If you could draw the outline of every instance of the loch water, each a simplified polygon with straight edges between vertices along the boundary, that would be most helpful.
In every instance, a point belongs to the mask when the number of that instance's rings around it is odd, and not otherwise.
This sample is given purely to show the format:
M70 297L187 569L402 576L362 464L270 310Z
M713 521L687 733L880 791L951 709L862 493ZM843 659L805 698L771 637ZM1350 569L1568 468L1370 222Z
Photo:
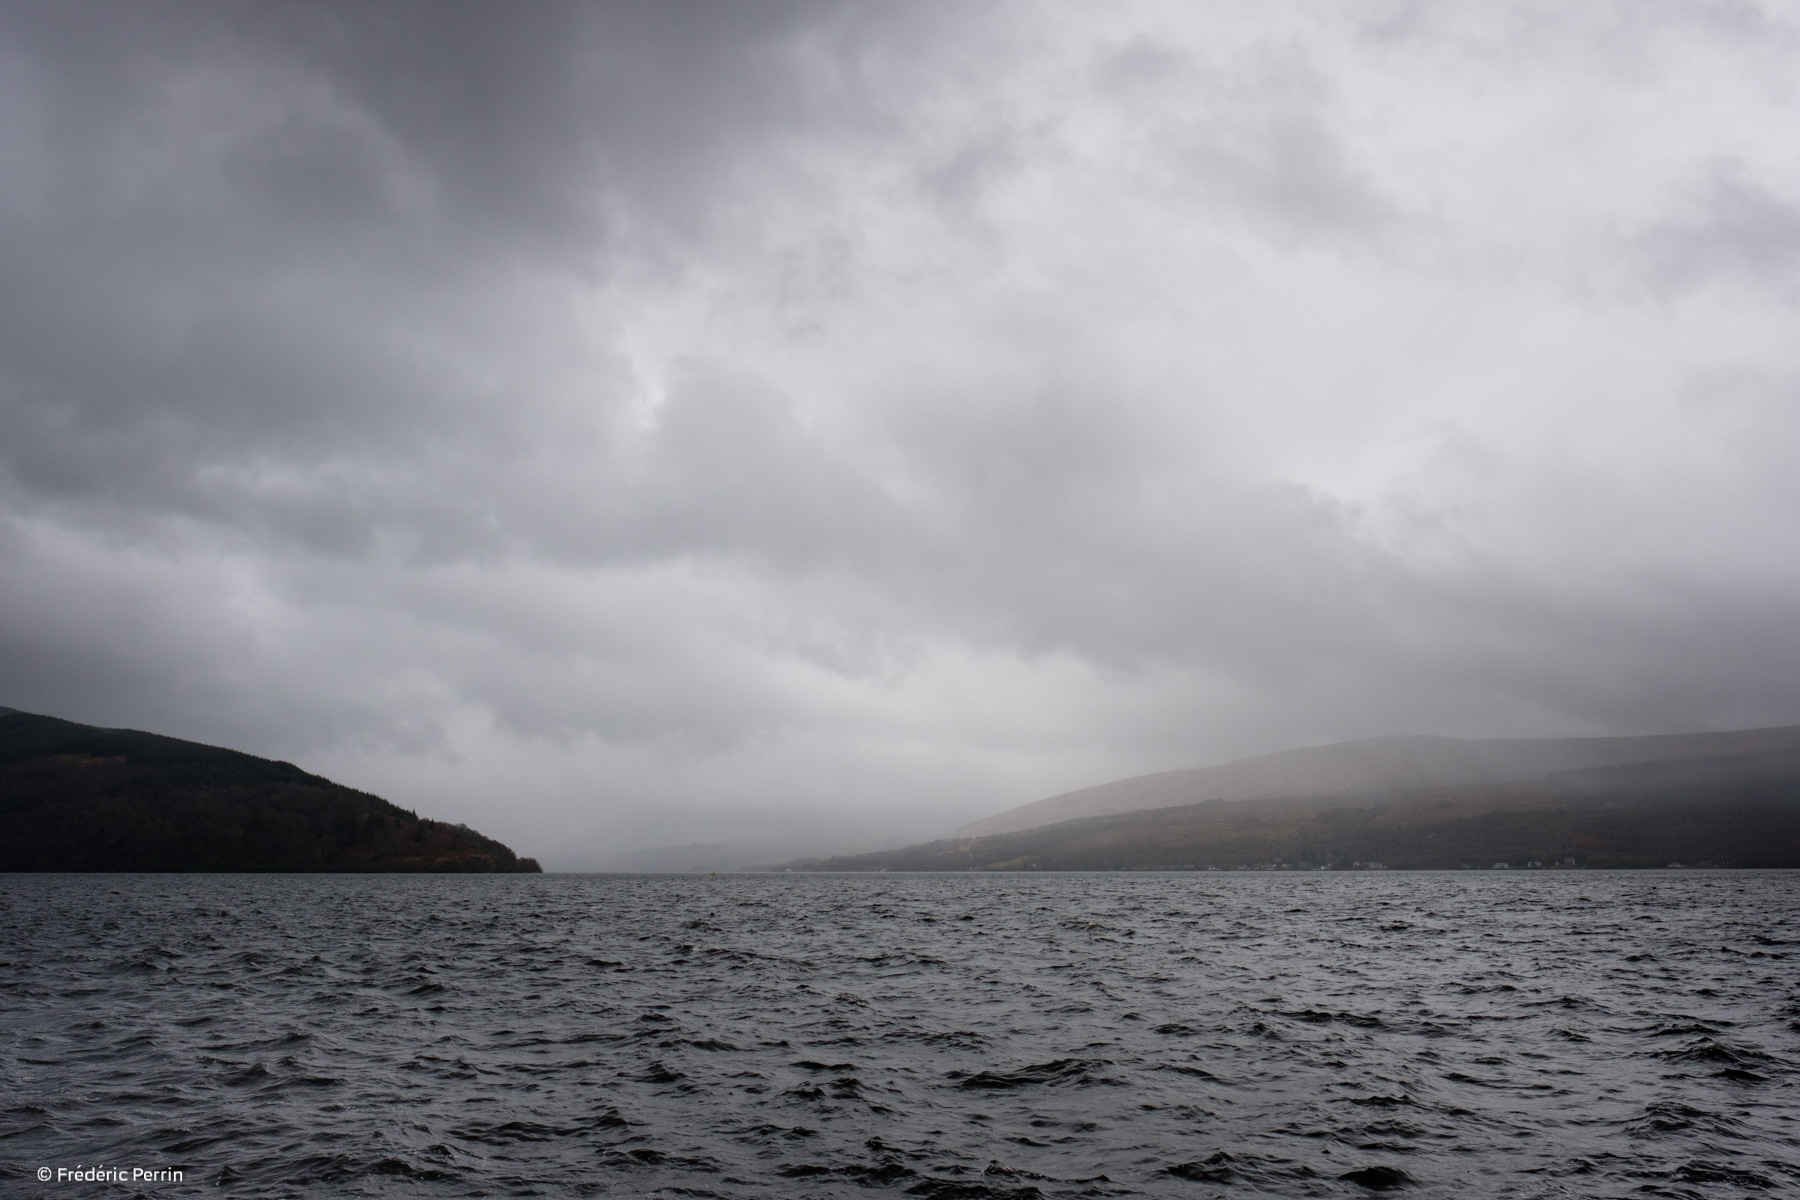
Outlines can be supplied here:
M1520 872L629 876L0 876L0 1193L11 1196L200 1196L1163 1197L1249 1196L1720 1197L1800 1193L1800 872ZM181 1182L37 1182L39 1169L181 1170Z

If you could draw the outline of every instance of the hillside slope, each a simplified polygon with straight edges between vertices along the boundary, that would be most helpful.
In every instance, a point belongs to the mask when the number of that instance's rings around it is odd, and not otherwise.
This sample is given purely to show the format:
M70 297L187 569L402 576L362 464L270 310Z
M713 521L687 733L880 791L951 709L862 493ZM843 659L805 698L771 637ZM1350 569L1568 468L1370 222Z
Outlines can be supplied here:
M1018 831L1075 819L1182 806L1215 799L1227 801L1415 789L1503 785L1538 780L1559 771L1800 747L1800 725L1740 731L1613 738L1477 740L1430 736L1398 736L1295 749L1216 765L1140 776L1065 793L1023 805L957 829L958 837L976 837Z
M536 872L539 864L466 827L431 821L376 797L309 774L291 764L149 733L96 727L0 708L0 871L271 871Z
M1237 803L1220 800L1069 821L1020 831L945 840L891 852L795 863L796 870L1108 870L1121 869L1356 868L1375 863L1390 868L1411 869L1572 864L1587 867L1657 867L1671 864L1777 868L1800 867L1800 747L1557 772L1532 782L1269 798Z

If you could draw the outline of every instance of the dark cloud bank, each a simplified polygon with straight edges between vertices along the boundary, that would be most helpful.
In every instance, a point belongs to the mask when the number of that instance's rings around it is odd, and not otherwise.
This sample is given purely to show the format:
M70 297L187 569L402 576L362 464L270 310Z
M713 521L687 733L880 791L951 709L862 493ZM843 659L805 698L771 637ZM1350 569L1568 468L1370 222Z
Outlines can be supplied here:
M1667 3L1647 6L1084 6L617 4L9 4L0 25L0 703L270 753L485 830L559 868L665 842L800 844L925 835L1038 796L1113 777L1301 744L1394 732L1533 737L1710 729L1800 721L1800 473L1800 172L1791 153L1799 24L1780 6Z

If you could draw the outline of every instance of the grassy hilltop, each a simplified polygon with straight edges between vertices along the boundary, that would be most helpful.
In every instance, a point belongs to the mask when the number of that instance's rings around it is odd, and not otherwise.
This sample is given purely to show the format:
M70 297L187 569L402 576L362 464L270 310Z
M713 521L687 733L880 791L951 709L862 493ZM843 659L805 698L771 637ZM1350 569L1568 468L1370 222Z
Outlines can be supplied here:
M464 826L431 821L378 797L314 776L288 763L139 731L98 728L44 716L0 708L0 871L536 872L539 864Z

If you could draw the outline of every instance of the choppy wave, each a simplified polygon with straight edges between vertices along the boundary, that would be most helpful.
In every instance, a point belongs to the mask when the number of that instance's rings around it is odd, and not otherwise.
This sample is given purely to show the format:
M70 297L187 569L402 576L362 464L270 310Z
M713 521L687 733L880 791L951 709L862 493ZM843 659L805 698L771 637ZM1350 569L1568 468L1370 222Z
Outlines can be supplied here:
M579 877L0 876L0 1192L68 1196L73 1185L36 1184L38 1166L176 1167L185 1181L146 1184L142 1195L848 1197L885 1193L932 1198L1452 1195L1456 1197L1771 1196L1800 1188L1800 877L1780 872L1507 874Z

